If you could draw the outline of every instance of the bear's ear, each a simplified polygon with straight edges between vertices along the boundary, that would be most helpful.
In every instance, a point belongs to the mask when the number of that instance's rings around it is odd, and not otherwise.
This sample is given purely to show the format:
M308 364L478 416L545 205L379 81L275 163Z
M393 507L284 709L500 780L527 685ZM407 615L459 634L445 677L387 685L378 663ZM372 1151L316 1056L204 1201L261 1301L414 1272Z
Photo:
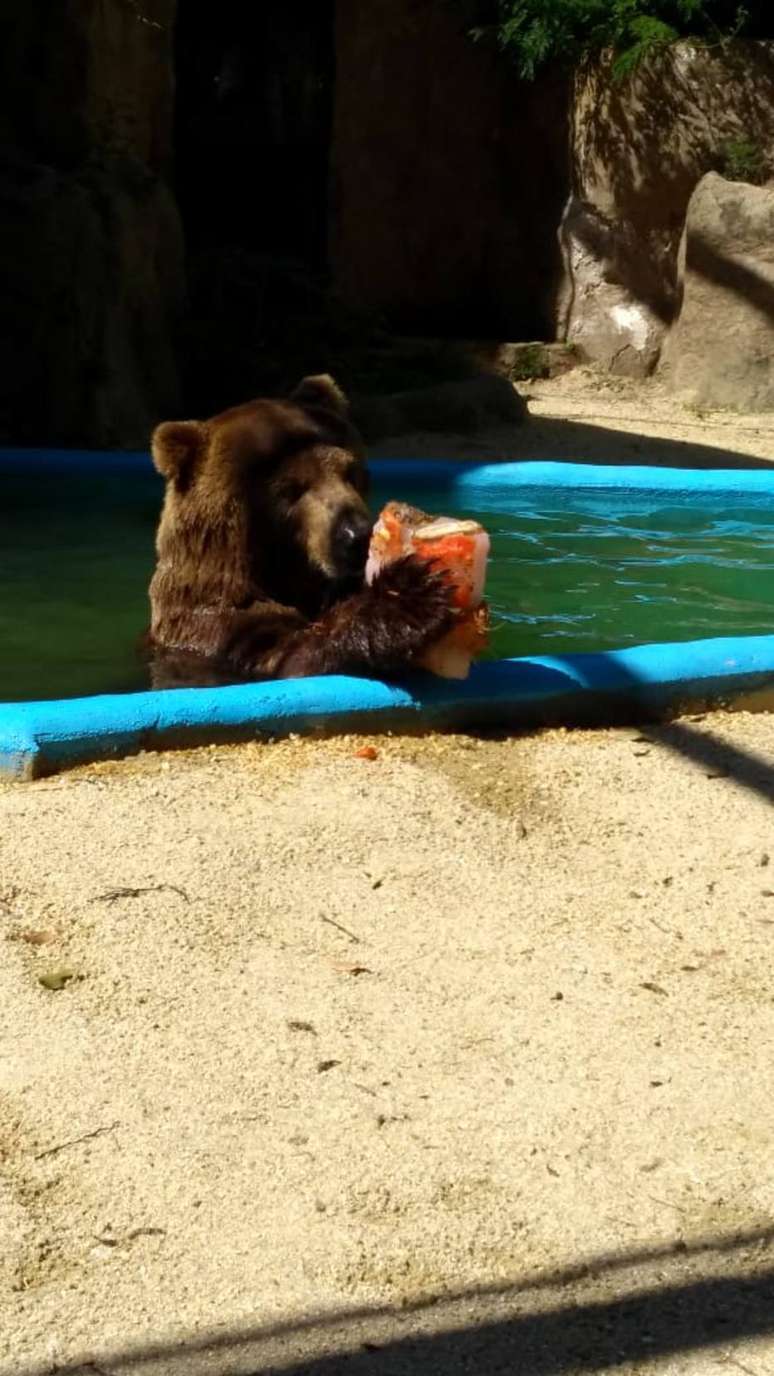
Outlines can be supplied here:
M291 395L291 400L302 406L319 407L343 416L347 415L349 408L349 402L345 394L329 374L322 374L304 378Z
M203 448L205 436L205 426L199 421L162 422L153 432L151 446L153 461L157 470L164 478L174 481L178 487L185 488L189 483L194 465Z

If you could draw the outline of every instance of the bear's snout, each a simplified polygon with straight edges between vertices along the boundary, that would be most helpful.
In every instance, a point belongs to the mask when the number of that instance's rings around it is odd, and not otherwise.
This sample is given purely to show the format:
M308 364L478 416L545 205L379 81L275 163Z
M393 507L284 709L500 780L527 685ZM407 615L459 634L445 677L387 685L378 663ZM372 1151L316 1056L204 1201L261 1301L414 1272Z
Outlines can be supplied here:
M337 519L332 534L332 556L337 569L343 575L348 576L363 573L366 562L372 526L371 518L367 514L356 509L344 510Z

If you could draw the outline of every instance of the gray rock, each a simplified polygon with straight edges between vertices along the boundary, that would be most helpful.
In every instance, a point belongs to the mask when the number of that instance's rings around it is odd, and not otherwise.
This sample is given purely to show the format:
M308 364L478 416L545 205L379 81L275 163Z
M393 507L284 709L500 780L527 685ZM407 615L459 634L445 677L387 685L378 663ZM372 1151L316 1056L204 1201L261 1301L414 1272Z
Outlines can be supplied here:
M690 202L679 256L679 279L683 304L662 353L661 373L672 389L700 405L748 410L774 410L774 185L760 187L726 180L713 172L701 180Z
M633 285L636 274L636 258L639 248L623 225L615 226L591 206L572 197L563 216L560 235L565 271L559 302L559 314L564 323L562 332L584 360L597 363L620 375L642 377L651 373L657 363L665 331L665 324Z
M741 150L774 172L774 44L740 41L720 46L684 41L656 53L625 80L616 80L608 59L583 65L575 79L571 135L573 195L566 208L559 235L565 274L559 295L558 334L575 343L586 359L630 375L644 375L653 369L661 344L679 309L678 252L689 201L700 179L711 170L728 175Z

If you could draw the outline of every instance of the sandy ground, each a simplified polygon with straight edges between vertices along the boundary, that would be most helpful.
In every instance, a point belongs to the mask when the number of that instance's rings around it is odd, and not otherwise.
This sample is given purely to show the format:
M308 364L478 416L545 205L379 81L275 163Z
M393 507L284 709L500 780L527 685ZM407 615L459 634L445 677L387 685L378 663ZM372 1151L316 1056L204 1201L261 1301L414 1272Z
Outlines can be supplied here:
M665 727L478 740L461 736L374 740L378 759L359 758L355 739L210 749L90 767L48 781L0 788L0 1376L232 1376L271 1371L319 1376L514 1372L534 1376L586 1372L774 1374L774 716L741 714L690 719ZM701 421L701 446L765 457L773 416L728 428ZM577 379L533 406L591 407ZM621 435L631 397L612 403L611 433ZM640 393L664 444L677 441ZM547 418L565 436L583 422Z

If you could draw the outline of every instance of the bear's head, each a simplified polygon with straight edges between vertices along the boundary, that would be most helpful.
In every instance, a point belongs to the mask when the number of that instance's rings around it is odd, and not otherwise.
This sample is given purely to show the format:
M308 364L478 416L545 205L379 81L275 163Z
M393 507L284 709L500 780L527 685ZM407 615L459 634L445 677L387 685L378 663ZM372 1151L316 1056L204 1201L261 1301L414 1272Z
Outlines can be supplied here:
M159 563L156 577L178 598L202 604L244 605L259 593L314 613L337 593L362 581L371 526L366 500L368 481L362 442L348 419L348 402L331 377L306 377L286 401L254 400L205 421L166 422L158 426L152 437L153 460L167 487L157 540Z

